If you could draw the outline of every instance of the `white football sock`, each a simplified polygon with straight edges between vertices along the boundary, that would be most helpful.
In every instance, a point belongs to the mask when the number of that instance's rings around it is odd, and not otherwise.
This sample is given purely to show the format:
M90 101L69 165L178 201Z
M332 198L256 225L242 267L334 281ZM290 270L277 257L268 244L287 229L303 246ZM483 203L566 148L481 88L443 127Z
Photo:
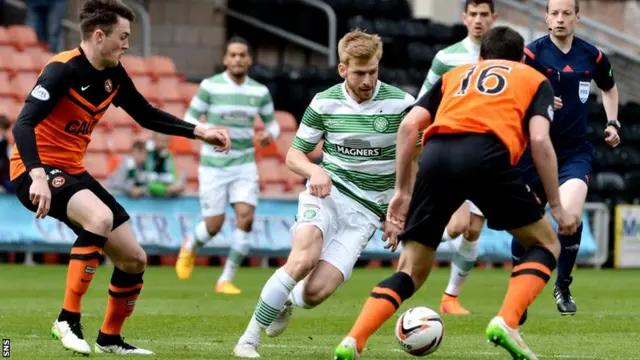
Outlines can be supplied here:
M212 237L208 232L204 220L195 227L193 236L189 240L186 246L187 250L191 250L195 247L196 250L198 250L208 242Z
M243 337L252 340L259 339L260 331L266 329L278 315L280 311L284 306L285 302L296 285L296 281L289 276L284 269L280 268L271 276L264 286L261 293L260 298L256 306L252 317Z
M251 243L251 233L243 231L243 230L236 228L233 233L232 244L222 274L218 280L218 284L225 281L232 281L238 269L242 264L250 249Z
M478 253L478 241L467 241L466 239L462 239L459 246L458 251L454 254L451 266L451 271L449 283L445 291L446 294L453 296L458 296L465 281L469 273L475 265Z
M291 293L289 297L289 299L293 305L303 308L308 309L315 307L315 306L307 304L304 300L303 295L304 288L305 282L306 281L302 280L295 286Z

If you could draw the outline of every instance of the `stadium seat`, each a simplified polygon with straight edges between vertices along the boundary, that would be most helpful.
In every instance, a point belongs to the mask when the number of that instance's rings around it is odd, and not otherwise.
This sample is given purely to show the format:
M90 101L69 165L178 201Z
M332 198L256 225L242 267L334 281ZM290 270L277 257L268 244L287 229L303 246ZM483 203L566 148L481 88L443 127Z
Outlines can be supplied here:
M22 73L18 73L12 81L12 88L13 86L15 96L18 101L24 101L36 82L38 74L36 73L24 73L20 72Z
M169 113L179 118L184 118L186 110L185 106L181 103L166 103L160 108L164 111Z
M135 139L130 128L120 127L115 127L110 134L110 144L112 150L118 153L125 153L127 154L131 152L132 145Z
M133 128L136 124L134 120L130 117L126 111L121 108L111 104L106 111L101 121L105 122L111 126L116 127L126 127Z
M9 36L6 27L4 27L0 26L0 52L3 51L11 50L14 48L12 44Z
M198 83L188 82L183 82L178 85L178 88L181 94L183 101L186 105L190 104L191 100L192 100L193 96L195 96L199 88L199 84Z
M261 187L260 194L262 196L263 196L270 197L268 196L276 197L280 197L286 194L287 193L287 189L284 183L267 183L269 184L265 184Z
M30 52L34 65L38 67L40 72L47 64L53 58L54 54L43 50L38 50ZM38 48L33 48L36 49Z
M22 107L22 104L15 102L15 98L5 97L0 97L0 112L8 117L12 123L15 123L20 112Z
M40 46L37 36L35 32L32 28L25 25L12 25L7 28L7 35L11 42L17 49L21 51L28 47Z
M143 58L138 56L134 55L127 54L122 57L121 62L123 66L127 72L130 76L146 76L150 75L150 73L145 62Z
M135 84L137 89L149 102L159 104L157 103L161 103L159 98L158 95L158 91L155 86L155 85L151 83L147 83L143 81L144 82L138 83L140 84Z
M85 166L88 172L94 177L99 180L103 180L108 177L109 173L108 164L108 156L104 153L96 153L90 152L85 154L84 161Z
M261 188L268 184L286 184L285 179L285 170L284 165L279 159L270 157L260 159L257 163L260 179Z
M181 94L177 85L179 83L166 79L169 79L165 77L161 77L157 85L157 95L161 102L166 103L182 103L183 101L182 94Z
M177 70L174 62L171 58L166 56L154 55L145 58L145 63L149 71L152 75L158 79L161 77L178 77L180 76Z
M136 88L152 86L154 86L153 81L153 80L150 76L146 75L132 75L130 76Z
M291 146L292 143L296 135L296 133L292 131L283 131L275 141L280 156L284 159Z
M182 174L186 175L188 181L197 181L198 177L198 162L196 158L192 155L178 154L174 154L174 158L177 170Z
M108 142L109 144L109 132L101 128L95 128L91 135L91 140L86 151L91 152L104 152L108 151L109 147Z
M31 72L38 73L41 71L40 64L36 62L30 53L14 51L6 51L1 53L3 65L8 72L15 74L19 72Z
M290 170L285 166L285 171L286 190L290 190L300 186L300 185L304 185L304 184L306 180L305 178L295 173Z
M275 111L275 117L279 124L282 131L296 131L298 127L298 123L292 114L288 112L284 111Z

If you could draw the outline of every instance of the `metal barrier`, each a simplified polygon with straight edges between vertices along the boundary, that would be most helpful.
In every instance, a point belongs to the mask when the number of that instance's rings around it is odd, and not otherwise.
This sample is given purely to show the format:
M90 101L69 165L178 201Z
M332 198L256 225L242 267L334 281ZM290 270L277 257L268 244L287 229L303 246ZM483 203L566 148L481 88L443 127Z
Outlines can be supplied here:
M300 2L312 7L322 10L327 16L329 25L328 38L328 45L325 46L273 25L268 24L254 17L246 15L223 6L219 6L215 9L222 12L227 15L260 29L267 31L275 35L283 38L291 42L307 48L327 56L327 63L329 67L334 67L337 63L336 57L337 49L336 41L337 37L337 17L332 7L322 1L318 0L299 0Z

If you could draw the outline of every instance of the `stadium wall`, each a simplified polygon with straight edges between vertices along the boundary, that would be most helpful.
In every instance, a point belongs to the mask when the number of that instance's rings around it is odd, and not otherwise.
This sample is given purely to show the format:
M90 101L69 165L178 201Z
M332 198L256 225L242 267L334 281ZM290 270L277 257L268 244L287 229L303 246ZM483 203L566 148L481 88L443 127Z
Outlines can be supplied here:
M150 256L173 256L177 254L183 240L190 235L195 224L201 220L199 200L195 197L185 197L169 199L150 198L136 199L118 197L118 201L127 209L131 216L131 223L137 239ZM13 195L0 195L0 207L11 210L11 217L0 217L0 251L20 252L57 253L67 254L76 236L67 226L52 218L36 220L34 214L25 209ZM297 208L297 199L266 199L262 198L257 208L252 239L252 250L250 256L266 258L283 258L287 256L290 249L289 229L293 223ZM480 237L479 262L492 263L507 263L511 261L511 237L507 232L489 230L485 225ZM230 207L221 233L203 248L199 255L212 256L224 256L228 252L235 221L233 212ZM381 233L377 231L362 254L363 259L382 261L390 261L397 258L399 251L393 254L386 250L381 239ZM585 214L583 236L578 263L585 264L596 252L597 248L588 219ZM459 243L455 242L442 243L438 250L438 261L449 262Z

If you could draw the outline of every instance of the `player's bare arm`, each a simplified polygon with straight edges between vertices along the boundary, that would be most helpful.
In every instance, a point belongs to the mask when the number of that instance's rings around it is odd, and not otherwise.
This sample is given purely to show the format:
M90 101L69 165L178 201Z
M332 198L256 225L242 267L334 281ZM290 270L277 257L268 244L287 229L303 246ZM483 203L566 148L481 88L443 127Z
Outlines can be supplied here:
M403 120L399 128L397 138L396 167L396 192L410 194L412 187L412 176L414 173L412 170L414 161L417 161L416 154L418 153L418 149L415 145L418 139L418 135L420 131L428 126L431 122L432 117L430 112L422 106L416 106L411 110Z
M286 157L286 164L289 169L295 173L308 179L309 179L309 183L311 195L321 198L323 198L329 195L331 190L331 180L328 174L319 166L311 162L305 153L294 148L290 148Z

